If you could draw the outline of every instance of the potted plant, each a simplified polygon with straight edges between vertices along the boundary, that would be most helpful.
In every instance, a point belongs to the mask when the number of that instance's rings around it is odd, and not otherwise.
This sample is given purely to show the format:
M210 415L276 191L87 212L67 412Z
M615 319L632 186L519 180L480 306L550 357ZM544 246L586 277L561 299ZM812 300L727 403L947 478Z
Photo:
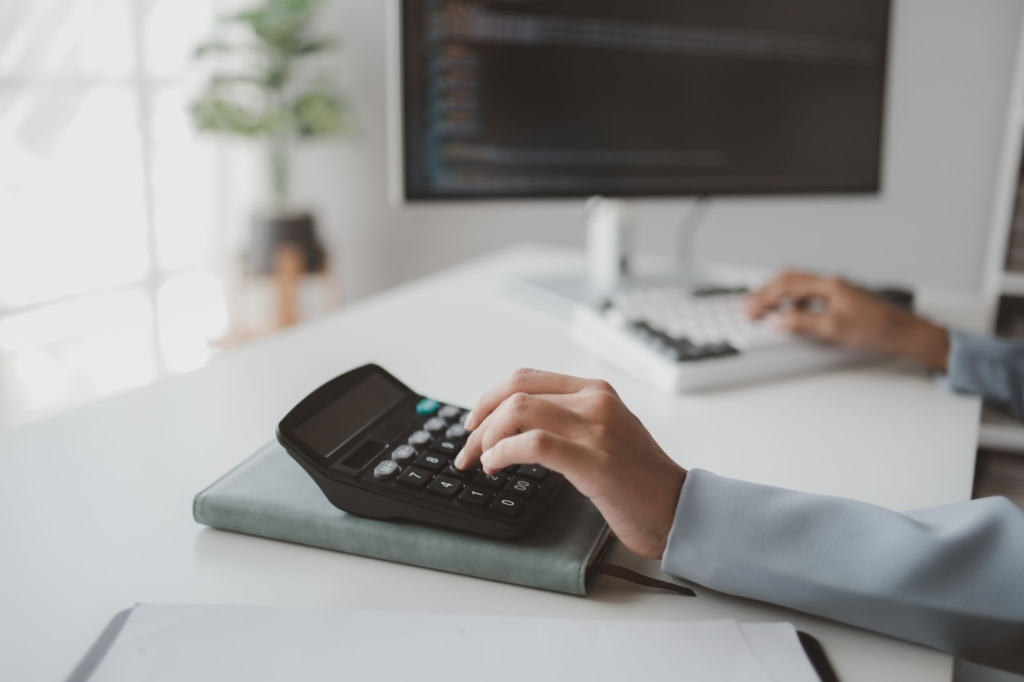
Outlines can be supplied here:
M197 129L258 139L265 144L272 190L271 210L254 218L246 258L250 271L264 275L275 271L275 262L284 246L301 255L304 272L318 272L324 269L326 256L317 234L313 214L293 207L290 194L291 155L296 141L338 134L346 128L346 104L324 78L311 78L299 72L299 61L332 48L332 41L311 36L311 27L316 11L324 0L265 0L259 4L221 18L221 34L233 30L234 40L216 37L199 45L194 52L197 59L217 59L217 65L203 92L192 104L191 114Z

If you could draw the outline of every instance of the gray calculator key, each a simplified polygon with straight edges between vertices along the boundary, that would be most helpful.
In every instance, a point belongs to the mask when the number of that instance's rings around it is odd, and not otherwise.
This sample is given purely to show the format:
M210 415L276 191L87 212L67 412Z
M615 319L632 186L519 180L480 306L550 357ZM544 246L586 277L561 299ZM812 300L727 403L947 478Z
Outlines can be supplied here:
M417 455L417 450L410 445L404 444L395 448L391 455L391 459L398 463L403 464L408 463L414 459Z
M375 478L382 480L386 480L394 477L400 472L400 468L396 462L391 460L383 460L375 468L373 474Z
M448 425L446 421L439 417L434 417L425 422L423 429L431 434L436 435L445 430Z
M421 448L427 445L433 440L433 436L429 432L421 430L415 432L409 437L408 442L411 445L415 447Z
M442 407L437 414L438 417L445 420L450 423L456 422L462 414L462 410L459 408L451 405L447 405Z
M447 429L445 436L449 439L456 440L462 439L467 437L469 432L466 430L462 424L455 424Z

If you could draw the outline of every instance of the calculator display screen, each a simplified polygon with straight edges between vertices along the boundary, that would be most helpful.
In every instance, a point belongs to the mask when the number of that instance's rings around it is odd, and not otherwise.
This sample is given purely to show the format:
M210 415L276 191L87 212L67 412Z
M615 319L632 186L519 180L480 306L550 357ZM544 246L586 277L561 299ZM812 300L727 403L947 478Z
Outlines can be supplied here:
M407 396L406 392L381 375L372 374L294 428L293 433L320 455L325 457L379 416L387 411Z

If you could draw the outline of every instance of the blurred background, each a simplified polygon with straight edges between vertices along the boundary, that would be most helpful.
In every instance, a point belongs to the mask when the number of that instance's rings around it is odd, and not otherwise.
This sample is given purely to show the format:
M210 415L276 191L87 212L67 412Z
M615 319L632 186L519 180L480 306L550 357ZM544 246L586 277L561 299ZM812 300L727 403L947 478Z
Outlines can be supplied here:
M580 201L477 202L394 205L388 201L385 4L379 0L326 0L313 8L318 43L296 57L295 76L306 90L324 95L310 100L288 151L290 170L286 203L275 202L275 176L263 138L227 134L224 129L269 124L244 118L251 91L222 77L248 73L252 53L222 50L216 41L245 42L247 21L218 22L262 4L221 0L4 0L0 5L0 429L15 426L63 409L202 366L222 351L499 246L526 241L582 247L584 206ZM1021 16L1019 0L901 0L894 5L882 194L878 196L718 200L696 240L700 259L772 267L799 265L977 297L986 283L986 263ZM669 248L689 200L656 200L636 205L638 251L656 254ZM315 228L294 260L273 261L258 253L259 229L303 229L303 215L313 216ZM228 89L228 109L210 98L213 82Z

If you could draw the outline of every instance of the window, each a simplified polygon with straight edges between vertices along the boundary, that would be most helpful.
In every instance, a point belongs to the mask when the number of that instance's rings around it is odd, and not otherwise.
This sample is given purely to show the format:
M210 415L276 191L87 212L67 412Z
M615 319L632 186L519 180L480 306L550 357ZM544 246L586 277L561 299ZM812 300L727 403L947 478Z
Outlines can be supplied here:
M216 0L6 0L0 4L0 428L85 400L145 383L166 372L186 371L204 364L229 328L223 271L230 253L221 226L226 225L219 145L193 132L186 107L201 78L191 59L193 46L211 32L217 13L227 9Z

